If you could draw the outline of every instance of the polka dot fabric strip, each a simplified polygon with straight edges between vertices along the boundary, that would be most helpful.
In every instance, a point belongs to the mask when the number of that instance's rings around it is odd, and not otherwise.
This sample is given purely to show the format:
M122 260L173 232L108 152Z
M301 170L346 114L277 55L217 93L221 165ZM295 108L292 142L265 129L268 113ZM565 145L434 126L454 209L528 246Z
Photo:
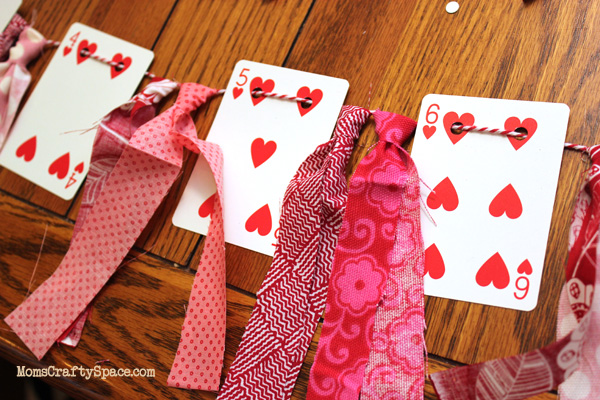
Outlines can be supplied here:
M207 158L215 174L219 195L209 230L209 234L190 298L193 302L188 308L174 374L182 379L170 379L169 384L198 389L215 390L218 384L223 355L225 327L225 287L224 248L222 218L222 154L218 146L197 139L194 124L189 114L217 91L198 84L182 84L178 98L174 106L142 126L133 135L89 213L79 233L74 239L64 259L53 275L4 320L17 334L38 359L42 358L52 345L81 313L114 273L168 191L179 174L183 158L183 145L201 153ZM197 343L187 342L191 336ZM193 332L203 332L197 338Z

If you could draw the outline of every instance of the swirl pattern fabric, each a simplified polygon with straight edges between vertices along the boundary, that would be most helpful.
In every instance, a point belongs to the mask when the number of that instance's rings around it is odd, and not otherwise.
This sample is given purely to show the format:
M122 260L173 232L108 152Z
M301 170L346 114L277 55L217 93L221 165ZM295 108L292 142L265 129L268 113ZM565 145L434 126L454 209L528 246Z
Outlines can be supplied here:
M273 262L257 295L257 301L224 385L217 399L289 399L302 363L324 307L328 280L339 228L341 224L347 196L345 169L361 128L370 114L368 110L352 106L343 106L332 140L319 146L300 166L285 193L280 220L280 232Z
M441 400L479 400L524 399L549 390L564 382L561 386L561 393L565 390L569 396L577 395L581 387L576 387L571 391L573 377L578 378L580 384L584 376L598 366L598 345L600 341L598 326L600 306L597 296L593 296L594 291L600 286L600 274L598 274L598 235L600 224L600 145L589 148L593 165L588 173L586 182L577 202L571 228L570 250L566 271L566 283L563 290L559 315L568 315L572 322L562 320L561 329L558 336L563 338L547 346L528 353L448 370L430 375L432 382ZM594 387L588 386L586 396L577 399L597 399L589 396L593 389L597 391L597 382ZM597 375L589 377L597 381ZM564 332L571 327L574 329L569 332ZM569 308L573 314L566 313Z
M43 283L15 310L4 319L38 359L42 358L56 340L80 315L116 270L148 222L177 177L182 165L184 146L205 156L215 174L218 194L206 244L194 283L191 297L206 296L193 302L188 309L185 329L197 333L188 335L191 339L214 343L208 351L203 348L190 349L190 362L177 369L176 375L184 379L184 387L214 390L218 385L223 356L225 310L224 247L222 221L222 153L218 146L198 139L190 114L217 91L198 84L182 84L177 100L173 106L135 131L76 237L61 264L51 277ZM170 379L169 383L180 384L178 379ZM201 280L211 283L207 290ZM190 317L194 319L194 323L187 324ZM203 318L209 312L212 318ZM182 341L186 347L190 345Z
M402 116L377 110L374 114L379 141L372 151L360 162L350 182L347 208L340 234L329 285L325 318L314 363L311 369L307 399L377 399L388 398L417 399L423 397L424 374L423 247L420 225L419 181L416 169L409 155L400 146L414 131L417 122Z
M7 26L4 30L0 35L0 61L5 61L8 57L9 51L21 33L28 25L27 21L22 17L18 14L15 14Z
M1 149L8 135L21 101L31 81L31 75L26 67L28 63L39 56L47 42L41 34L31 27L27 27L21 32L18 42L10 49L9 58L6 62L0 63L0 149Z
M101 193L107 180L127 145L133 133L141 126L155 117L158 103L166 96L177 88L177 84L172 81L160 78L155 78L143 90L121 106L115 109L102 119L97 130L94 142L89 171L87 175L81 202L73 232L72 241L84 225L85 220L96 200ZM58 341L63 344L75 347L79 342L86 319L91 310L91 304L86 309Z

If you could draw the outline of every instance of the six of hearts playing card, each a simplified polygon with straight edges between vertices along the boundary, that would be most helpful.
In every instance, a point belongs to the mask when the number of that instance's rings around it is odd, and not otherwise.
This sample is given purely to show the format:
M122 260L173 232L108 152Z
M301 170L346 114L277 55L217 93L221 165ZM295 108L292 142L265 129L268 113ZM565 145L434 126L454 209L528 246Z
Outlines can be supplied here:
M562 104L437 95L429 95L423 98L412 154L422 181L432 189L422 188L427 210L423 206L422 225L426 261L425 294L527 311L535 308L538 298L546 248L570 108ZM527 133L526 137L522 139L490 134L452 130L454 124L497 128Z
M142 79L153 58L153 52L78 23L74 23L71 27L14 124L11 133L0 154L0 164L27 179L66 200L73 198L88 171L96 125L104 115L130 98ZM119 69L89 57L90 54L97 54L121 64Z
M300 164L317 146L330 138L349 86L345 80L242 60L237 63L206 141L217 143L222 147L224 158L224 207L225 241L272 256L274 252L277 238L280 206L286 187ZM207 233L216 188L205 160L200 156L173 217L173 225L203 234ZM269 97L253 95L255 89L312 99L312 104Z

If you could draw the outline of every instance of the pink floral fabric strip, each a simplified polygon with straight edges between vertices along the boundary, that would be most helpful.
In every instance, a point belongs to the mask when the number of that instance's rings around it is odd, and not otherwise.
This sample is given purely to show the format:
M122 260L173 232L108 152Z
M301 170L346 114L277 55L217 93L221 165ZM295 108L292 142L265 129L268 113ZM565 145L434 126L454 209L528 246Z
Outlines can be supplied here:
M5 320L38 359L42 358L56 340L80 315L116 270L126 255L179 174L182 164L184 146L202 152L217 175L216 180L221 195L220 171L222 160L218 146L199 141L190 114L217 91L198 84L183 84L174 106L142 126L133 135L89 213L80 231L73 240L64 260L53 275L43 283L18 307ZM195 302L188 309L188 315L200 315L186 328L193 332L189 336L212 345L206 351L203 347L189 348L191 362L179 368L178 375L194 382L191 387L213 390L218 386L223 354L225 309L224 248L220 208L216 205L209 233L215 232L214 239L209 238L194 282L193 297L211 292L211 296ZM198 283L204 279L207 289ZM209 311L212 319L203 318Z
M311 370L307 399L346 399L399 397L404 399L413 394L423 396L423 379L424 375L423 334L422 283L419 294L418 281L422 279L423 259L419 226L418 179L414 165L407 154L400 146L414 131L417 122L403 116L377 111L375 115L376 127L380 140L373 150L360 162L350 182L348 203L335 253L328 293L325 318L314 363ZM405 286L401 271L405 268L410 278ZM381 353L408 350L407 354L387 355ZM397 232L409 233L410 237L396 239ZM374 331L377 335L376 347L371 346ZM415 257L407 264L401 265L407 256ZM386 381L391 375L398 381L392 384ZM409 359L411 369L404 367L405 358ZM400 213L407 212L399 226ZM368 361L372 363L366 376L365 371ZM419 340L412 344L414 334ZM395 271L390 273L392 265Z
M7 26L4 30L0 35L0 61L6 61L8 57L9 51L21 33L28 25L27 21L18 14L15 14Z
M600 280L598 276L598 239L600 220L600 146L592 146L590 150L593 165L588 174L587 181L579 198L573 219L571 245L566 274L567 282L563 290L563 298L568 297L569 308L562 300L560 313L563 317L558 341L540 349L528 353L468 366L448 370L431 375L431 380L441 400L491 400L527 398L552 389L563 382L560 389L570 396L576 395L582 386L570 391L574 376L577 387L586 381L586 377L596 380L598 375L587 376L590 371L597 370L598 360L592 360L598 353L599 337L597 319L600 308L597 296L593 296L594 291L600 287ZM595 399L588 396L596 389L598 383L589 381L590 385L585 386L586 392L583 398ZM567 318L565 308L572 310ZM575 328L565 335L565 329ZM564 323L565 318L573 319Z
M284 400L290 398L300 368L324 307L329 273L347 196L345 170L356 139L370 112L362 108L344 105L332 139L319 147L302 163L288 187L284 197L280 222L280 233L272 265L257 295L257 301L227 378L217 399L273 399Z
M390 399L423 400L425 371L424 358L425 353L424 336L425 323L424 314L424 252L420 221L420 182L415 164L407 152L400 146L415 128L412 120L395 114L378 111L373 113L379 138L387 142L394 161L383 170L383 162L375 160L380 166L373 165L371 192L386 193L388 203L394 201L399 206L394 246L386 254L389 271L384 292L375 315L374 332L360 398L366 400ZM385 173L400 179L395 186L385 187L377 176ZM393 207L388 206L381 208L388 210Z
M6 62L0 63L0 149L1 149L8 135L20 103L31 81L31 76L26 67L28 63L39 56L47 42L41 34L31 27L27 27L21 32L18 43L10 49L10 54L9 58Z
M86 217L91 210L97 198L101 194L110 175L132 135L138 128L155 117L158 104L166 96L177 88L177 84L172 81L160 78L155 78L143 90L121 106L112 111L101 121L96 133L90 164L83 192L83 196L74 228L72 241L84 225ZM62 336L58 342L74 347L79 343L85 322L91 308L91 304Z

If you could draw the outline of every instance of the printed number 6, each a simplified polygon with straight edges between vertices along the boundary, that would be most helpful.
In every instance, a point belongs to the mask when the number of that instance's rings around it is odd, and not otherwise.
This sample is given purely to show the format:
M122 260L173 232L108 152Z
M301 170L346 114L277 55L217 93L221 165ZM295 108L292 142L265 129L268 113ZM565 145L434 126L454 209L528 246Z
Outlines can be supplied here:
M428 124L432 124L436 123L438 119L438 115L436 112L432 111L431 110L433 106L437 107L438 112L440 109L439 105L435 104L431 104L427 110L426 115L426 121ZM433 115L435 118L432 120L430 120L430 116Z
M245 71L249 71L249 69L247 68L243 68L239 76L242 78L244 78L242 83L238 82L236 82L236 85L241 86L245 85L247 83L248 77L245 75L244 74Z

